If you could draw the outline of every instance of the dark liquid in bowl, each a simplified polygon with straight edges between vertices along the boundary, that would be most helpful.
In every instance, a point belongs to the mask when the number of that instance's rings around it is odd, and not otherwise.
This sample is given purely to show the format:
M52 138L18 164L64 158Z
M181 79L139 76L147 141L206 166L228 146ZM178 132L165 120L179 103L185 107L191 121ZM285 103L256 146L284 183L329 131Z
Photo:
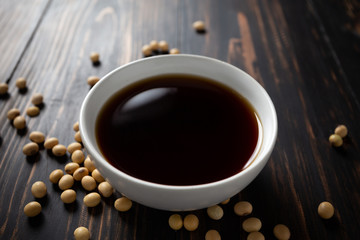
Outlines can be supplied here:
M259 129L256 113L247 100L226 86L210 79L189 75L164 75L146 79L128 86L112 96L103 106L97 119L95 131L98 145L105 158L113 166L134 177L151 182L170 185L193 185L209 183L224 179L242 171L249 160L257 144Z

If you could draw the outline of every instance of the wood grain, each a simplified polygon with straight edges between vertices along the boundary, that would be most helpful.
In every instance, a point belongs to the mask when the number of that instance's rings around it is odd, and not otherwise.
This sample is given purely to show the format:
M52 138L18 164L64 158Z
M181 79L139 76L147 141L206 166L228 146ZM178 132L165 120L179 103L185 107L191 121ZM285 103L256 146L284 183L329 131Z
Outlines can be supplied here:
M246 239L247 233L242 230L241 225L245 217L236 216L232 209L238 200L248 200L255 206L252 216L259 217L263 224L261 231L267 239L275 239L272 232L274 226L281 222L291 229L292 239L357 239L359 235L360 218L357 211L360 207L360 164L358 160L360 130L358 123L360 116L358 69L360 58L357 30L359 7L357 1L321 0L293 1L275 0L218 1L214 0L196 1L185 0L167 1L163 0L147 1L143 0L65 1L13 1L0 0L0 52L0 82L9 82L9 95L0 99L0 239L73 239L73 231L80 225L88 227L91 232L91 239L203 239L209 229L218 229L223 239ZM56 137L66 146L75 140L72 125L78 120L81 103L89 90L86 80L89 75L103 76L114 68L142 57L141 47L153 40L167 40L171 48L176 47L183 53L204 55L226 61L248 72L267 90L275 105L278 114L279 128L276 146L266 167L253 182L226 205L222 205L225 214L223 219L215 221L208 218L204 209L193 212L201 219L199 229L191 233L185 230L173 231L168 226L168 217L173 213L149 208L135 203L129 212L119 213L112 206L119 193L103 201L97 208L87 208L82 203L85 192L77 182L74 187L78 194L76 204L64 205L60 199L61 190L49 183L48 176L53 169L62 168L70 160L69 155L59 158L42 148L36 157L24 157L21 148L30 141L28 137L31 131L40 130L48 137ZM32 95L38 92L44 95L44 103L39 116L32 118L26 116L27 130L17 131L6 117L6 112L13 107L19 108L24 117ZM30 190L32 182L43 180L48 188L48 196L39 200L43 207L42 213L36 218L26 218L22 210L27 202L34 200ZM349 126L349 135L340 149L331 148L327 139L339 123ZM327 222L317 216L317 205L323 201L331 201L336 209L335 217ZM24 92L17 91L15 81L20 75L27 78L29 88ZM195 20L204 20L207 32L200 34L194 31L191 25ZM93 50L101 54L101 64L93 67L88 56ZM184 217L188 212L180 212Z

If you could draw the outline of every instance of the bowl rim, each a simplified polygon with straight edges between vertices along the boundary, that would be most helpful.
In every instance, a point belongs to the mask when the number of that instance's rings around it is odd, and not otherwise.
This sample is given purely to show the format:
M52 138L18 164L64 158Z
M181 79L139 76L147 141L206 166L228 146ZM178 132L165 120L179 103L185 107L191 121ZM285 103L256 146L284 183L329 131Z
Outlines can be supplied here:
M136 184L142 185L146 187L164 190L171 190L182 191L202 189L210 188L229 183L234 181L257 167L262 162L261 160L266 159L273 149L276 141L278 129L278 123L276 111L273 103L270 97L264 88L252 77L244 71L226 62L216 59L204 56L188 54L178 54L174 55L167 55L153 56L148 58L144 58L133 61L123 65L111 71L99 80L100 81L90 89L83 102L80 111L79 125L82 141L86 150L95 160L95 165L100 164L107 170L123 179L126 179ZM106 79L124 69L141 63L147 61L153 61L162 58L187 58L196 59L202 61L208 61L231 68L244 74L247 75L250 80L253 81L259 90L266 99L269 105L273 120L272 123L273 133L269 141L271 143L263 148L260 148L263 159L256 161L256 159L244 169L238 173L223 179L213 182L194 185L170 185L151 182L134 177L116 168L106 161L102 154L95 150L96 142L92 142L87 131L83 129L86 120L85 116L88 103L97 89L101 87L102 83ZM112 96L108 96L106 98L108 99Z

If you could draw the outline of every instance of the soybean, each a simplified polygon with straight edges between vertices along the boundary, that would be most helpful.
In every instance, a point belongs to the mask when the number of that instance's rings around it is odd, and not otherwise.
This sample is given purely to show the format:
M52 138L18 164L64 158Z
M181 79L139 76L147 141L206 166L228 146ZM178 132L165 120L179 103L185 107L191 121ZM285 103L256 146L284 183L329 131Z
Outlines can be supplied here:
M221 237L218 231L211 229L213 230L210 230L206 233L205 238L205 240L221 240Z
M180 230L183 226L183 222L182 217L178 214L174 214L170 216L168 221L169 225L172 229L176 231L176 230Z
M78 121L73 124L73 129L75 132L79 131L79 122Z
M83 167L79 167L81 168L76 169L74 173L73 172L73 176L74 180L78 181L82 181L80 180L89 173L87 168Z
M23 153L27 156L32 156L38 153L39 149L39 148L38 144L34 143L35 142L31 142L27 144L23 147Z
M51 149L59 143L58 139L54 137L50 137L52 138L48 138L44 143L44 148L47 149Z
M26 121L24 117L22 116L19 116L15 117L15 118L13 122L14 127L19 130L24 129L26 126Z
M32 141L39 144L44 142L45 138L44 134L42 132L38 131L34 131L30 133L29 138Z
M74 236L76 240L86 240L90 239L90 233L88 229L84 227L78 227L74 232Z
M29 202L26 206L25 204L24 211L25 215L29 217L34 217L41 213L42 208L40 204L36 201L31 201L33 202Z
M54 170L50 173L49 178L50 182L55 183L53 184L57 184L61 178L64 174L62 170L60 169L56 169Z
M0 95L4 95L7 94L8 90L8 84L4 83L0 83Z
M124 197L119 198L114 202L114 206L116 210L123 212L125 212L129 210L132 206L132 201L129 199L123 196Z
M59 179L58 185L61 190L65 190L71 188L73 186L74 182L73 176L72 176L68 174L67 174L63 176Z
M66 154L66 150L67 150L65 146L61 144L58 144L54 146L53 145L52 152L55 156L61 157L59 156L64 156Z
M26 109L26 114L31 117L34 117L39 115L40 111L39 107L35 106L32 106Z
M76 192L72 189L66 189L68 190L63 191L60 197L63 202L67 204L73 203L76 199Z
M94 63L98 63L100 61L100 57L99 53L95 52L91 52L90 56L90 60Z
M142 48L142 52L144 56L150 56L152 54L152 50L150 46L148 45L144 45Z
M104 182L105 180L98 170L96 169L94 169L92 173L92 177L99 183Z
M200 32L205 31L205 25L203 21L196 21L193 23L193 27L196 31Z
M7 117L9 120L13 120L18 116L20 115L20 110L16 108L14 108L10 109L7 113Z
M45 183L41 181L38 181L36 182L32 185L31 190L32 193L35 198L43 198L47 193L47 189Z
M80 131L77 131L75 134L74 138L75 140L76 141L80 143L82 142L81 135L80 136Z
M43 95L39 93L35 93L32 97L32 98L31 102L35 105L41 105L43 102Z
M224 213L222 208L218 205L214 205L214 206L207 208L207 213L210 218L214 220L218 220L222 218Z
M65 168L65 172L68 174L72 174L81 166L77 163L73 162L66 164L64 170Z
M149 48L150 47L152 51L157 51L159 47L159 45L157 41L156 40L152 40L149 44Z
M345 138L347 136L348 132L348 130L346 126L344 125L341 125L337 126L334 132L334 133L338 135L342 138Z
M343 145L343 140L340 136L336 134L332 134L329 138L329 141L331 145L335 147L339 147Z
M180 54L180 53L179 49L175 48L172 48L169 53L172 54Z
M93 86L100 80L100 78L96 76L91 76L89 77L88 77L87 81L88 85L92 87Z
M101 183L98 186L98 190L103 197L110 197L113 193L113 187L107 182L105 181Z
M71 157L72 161L77 163L80 164L84 162L85 157L84 153L80 150L76 150L72 153Z
M253 217L246 219L242 224L243 229L247 232L256 232L260 230L262 226L260 219Z
M82 145L81 144L77 142L74 142L70 144L67 146L67 150L71 155L74 151L78 150L81 150L82 149Z
M252 213L253 208L251 204L249 202L245 201L240 201L234 205L234 210L235 214L239 215L240 216L246 216Z
M94 178L90 176L84 176L81 180L81 184L84 189L88 191L93 191L96 187L96 182Z
M191 214L187 215L184 219L184 226L186 230L190 231L194 231L198 228L199 224L199 220L197 216L193 214Z
M101 201L101 197L98 193L94 192L87 194L83 199L84 204L88 207L93 207L97 206L100 202Z
M162 40L163 41L160 41L158 45L159 49L163 52L167 52L169 49L168 43L166 41Z
M321 218L326 219L331 219L329 218L333 217L335 210L333 206L330 202L325 201L321 203L320 203L318 207L318 213Z
M85 167L87 168L89 172L93 172L95 170L95 166L93 162L92 161L88 155L84 161L84 167Z
M289 228L286 225L282 224L278 224L274 227L273 232L275 237L280 240L286 240L290 239L290 234L291 236Z
M260 232L252 232L247 236L247 240L265 240L265 239L264 235Z
M227 199L221 202L221 204L225 205L229 203L230 202L230 198Z
M26 87L26 79L22 77L21 77L17 79L16 78L16 82L15 84L17 88L21 89L25 89Z

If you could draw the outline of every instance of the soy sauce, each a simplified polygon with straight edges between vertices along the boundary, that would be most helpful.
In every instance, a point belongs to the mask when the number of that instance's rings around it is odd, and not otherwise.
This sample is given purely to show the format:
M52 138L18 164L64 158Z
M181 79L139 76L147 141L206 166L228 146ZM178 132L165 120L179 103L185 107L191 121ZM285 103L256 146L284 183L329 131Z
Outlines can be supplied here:
M259 127L255 111L248 101L230 88L213 80L197 76L177 74L179 75L163 75L149 78L130 85L113 95L103 106L97 119L95 131L98 145L105 159L116 168L134 177L151 182L169 185L195 185L209 183L224 179L242 171L253 153L257 143L259 134Z

